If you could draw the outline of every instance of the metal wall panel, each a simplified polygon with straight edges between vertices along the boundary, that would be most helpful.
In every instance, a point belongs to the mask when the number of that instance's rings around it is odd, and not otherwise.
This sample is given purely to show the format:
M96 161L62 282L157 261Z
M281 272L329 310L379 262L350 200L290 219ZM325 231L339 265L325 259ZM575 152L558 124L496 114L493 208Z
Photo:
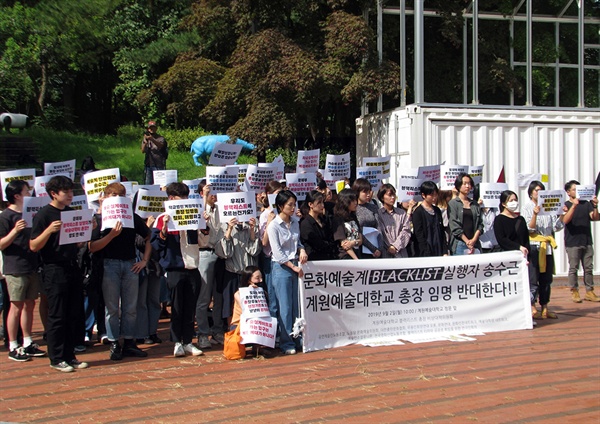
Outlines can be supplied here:
M518 193L522 205L527 199L526 188L517 188L517 173L540 173L549 175L548 189L562 189L566 181L575 179L584 184L593 184L600 169L600 112L593 110L503 110L476 108L423 107L411 105L404 108L370 115L357 119L357 159L367 156L392 156L392 174L389 182L397 185L397 169L442 163L472 165L484 165L484 181L495 182L503 167L509 187ZM562 233L558 233L557 275L567 275L567 264ZM600 245L600 222L592 223L593 235L596 246ZM594 259L594 275L600 275L600 248L596 248Z

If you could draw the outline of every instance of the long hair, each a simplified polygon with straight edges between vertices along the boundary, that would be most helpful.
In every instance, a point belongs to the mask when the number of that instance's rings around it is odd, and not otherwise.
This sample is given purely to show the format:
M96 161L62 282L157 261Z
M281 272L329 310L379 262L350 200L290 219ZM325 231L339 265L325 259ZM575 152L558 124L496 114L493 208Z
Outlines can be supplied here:
M313 203L317 201L325 202L324 201L325 197L324 197L323 193L317 190L313 190L308 193L307 194L305 200L302 205L301 208L301 212L303 217L305 217L309 214L310 210L310 208L309 203Z
M510 190L506 190L501 193L500 197L500 201L499 208L501 213L504 209L504 208L503 204L506 203L509 198L513 195L515 195L515 196L518 201L518 195L514 192Z
M357 194L354 190L350 189L342 189L338 194L338 198L336 204L334 208L334 215L340 217L346 222L350 221L355 219L355 214L349 210L349 206L353 201L357 201Z
M256 266L250 265L245 268L242 272L240 278L240 287L247 287L250 285L250 281L254 272L259 271L260 271L260 268Z

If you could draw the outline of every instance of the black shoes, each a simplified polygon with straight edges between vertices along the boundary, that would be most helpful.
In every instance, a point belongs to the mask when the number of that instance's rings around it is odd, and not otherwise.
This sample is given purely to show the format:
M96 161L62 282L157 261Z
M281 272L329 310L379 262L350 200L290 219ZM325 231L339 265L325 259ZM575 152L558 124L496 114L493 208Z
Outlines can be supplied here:
M122 352L122 356L133 357L146 357L148 356L147 352L144 351L138 348L134 340L132 339L125 339L123 348Z
M116 341L111 343L110 352L110 356L108 357L112 360L117 361L122 359L123 357L122 350L120 345L118 341Z
M158 344L162 343L162 339L161 339L156 335L158 334L153 334L144 339L144 344L150 345L151 344Z

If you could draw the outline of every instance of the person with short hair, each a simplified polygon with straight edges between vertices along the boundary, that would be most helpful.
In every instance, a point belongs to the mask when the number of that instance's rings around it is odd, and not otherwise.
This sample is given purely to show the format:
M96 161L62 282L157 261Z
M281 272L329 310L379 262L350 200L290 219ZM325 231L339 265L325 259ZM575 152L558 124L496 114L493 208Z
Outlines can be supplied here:
M144 135L141 146L141 152L145 154L144 168L145 184L149 185L153 184L153 171L158 170L165 170L168 157L168 147L166 139L157 133L157 125L155 121L152 120L147 123L147 129Z
M72 372L76 369L88 368L88 363L78 361L73 350L85 331L85 321L82 277L77 261L78 243L60 244L61 212L73 210L68 206L72 203L74 185L72 179L59 175L51 178L46 185L46 191L52 200L49 204L40 209L34 217L29 244L31 251L40 253L43 264L43 284L47 297L48 307L47 330L48 353L51 368L63 372Z
M593 268L593 259L594 253L591 226L591 222L600 220L600 215L598 211L598 199L595 195L591 201L582 201L577 198L576 187L580 183L574 179L565 184L565 190L569 198L565 204L567 211L563 217L563 221L565 225L565 246L569 264L568 277L572 295L573 302L577 303L581 303L581 298L579 294L578 281L577 275L580 263L582 264L584 273L584 282L586 289L586 293L584 300L595 302L600 302L600 298L594 293Z
M481 244L479 240L480 235L483 234L483 221L481 215L481 210L478 203L469 197L469 193L474 187L474 181L468 173L460 172L455 181L455 187L459 195L448 202L448 211L450 231L450 250L453 255L473 254L478 251L481 252Z
M439 191L437 185L432 181L424 181L420 187L420 193L423 199L420 205L414 209L412 216L413 230L415 238L415 252L416 256L424 257L435 256L448 256L448 247L441 209L436 206L437 199Z
M32 329L35 304L39 292L38 255L29 249L29 242L31 230L22 218L23 206L23 199L30 196L30 188L27 182L20 180L12 180L7 185L5 191L9 206L0 215L0 247L3 259L3 271L5 275L10 302L10 307L7 319L6 335L9 340L9 358L15 361L27 361L34 357L38 357L46 355L32 339ZM23 333L23 347L18 343L19 324Z
M411 240L412 233L410 227L411 219L409 214L403 209L396 206L397 195L395 187L391 184L387 183L382 185L377 195L379 200L383 205L378 211L379 228L383 237L384 243L384 257L391 258L404 258L408 257L408 252L407 248Z

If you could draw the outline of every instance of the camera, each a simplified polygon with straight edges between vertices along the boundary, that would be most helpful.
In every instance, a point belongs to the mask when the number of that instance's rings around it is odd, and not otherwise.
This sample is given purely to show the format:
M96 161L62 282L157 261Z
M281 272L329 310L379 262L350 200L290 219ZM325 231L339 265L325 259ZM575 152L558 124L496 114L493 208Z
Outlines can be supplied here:
M144 133L145 136L150 136L151 134L149 130L146 130Z

